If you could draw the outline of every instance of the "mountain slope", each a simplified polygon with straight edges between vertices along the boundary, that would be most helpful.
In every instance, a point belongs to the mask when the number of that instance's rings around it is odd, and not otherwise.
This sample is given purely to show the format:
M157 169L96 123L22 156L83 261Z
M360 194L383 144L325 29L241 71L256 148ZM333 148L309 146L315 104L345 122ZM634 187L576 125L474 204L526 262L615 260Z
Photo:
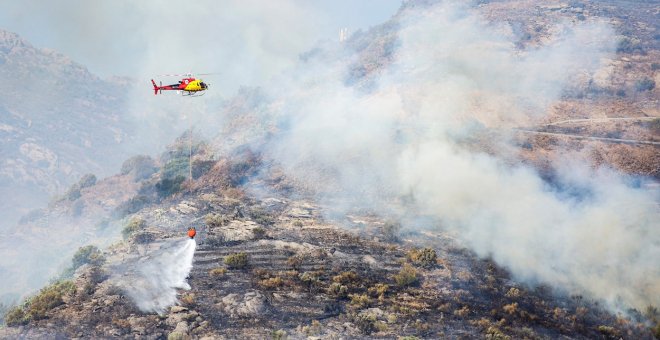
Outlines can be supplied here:
M54 51L34 47L14 33L0 30L0 139L2 146L0 153L0 205L4 223L16 220L18 216L27 212L30 206L44 205L49 198L69 185L86 173L107 175L109 166L116 168L127 156L124 146L132 131L124 115L124 102L127 94L126 83L120 80L102 80L87 71L85 67Z

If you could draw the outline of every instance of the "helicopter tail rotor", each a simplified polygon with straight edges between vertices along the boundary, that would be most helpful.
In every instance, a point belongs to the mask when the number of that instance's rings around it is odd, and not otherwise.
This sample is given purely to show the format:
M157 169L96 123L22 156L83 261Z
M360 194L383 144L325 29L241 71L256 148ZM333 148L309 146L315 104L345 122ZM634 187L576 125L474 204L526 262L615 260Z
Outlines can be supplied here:
M154 88L154 95L157 95L159 91L159 87L158 87L153 79L151 80Z

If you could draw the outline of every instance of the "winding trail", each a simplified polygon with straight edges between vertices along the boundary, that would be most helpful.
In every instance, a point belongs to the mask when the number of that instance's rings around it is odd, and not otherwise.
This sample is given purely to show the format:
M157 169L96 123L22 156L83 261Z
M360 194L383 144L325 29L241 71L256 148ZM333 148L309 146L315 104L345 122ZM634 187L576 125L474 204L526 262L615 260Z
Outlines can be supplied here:
M574 119L570 119L544 124L544 126L553 126L570 123L587 123L596 122L619 121L651 121L659 118L657 117L607 117L603 118L590 118Z
M523 129L512 129L515 131L523 133L530 134L544 135L556 137L567 137L579 139L588 140L607 142L611 143L634 144L638 144L660 146L660 142L641 140L622 139L614 138L601 137L589 136L584 136L575 134L571 134L550 132L546 132L533 130Z

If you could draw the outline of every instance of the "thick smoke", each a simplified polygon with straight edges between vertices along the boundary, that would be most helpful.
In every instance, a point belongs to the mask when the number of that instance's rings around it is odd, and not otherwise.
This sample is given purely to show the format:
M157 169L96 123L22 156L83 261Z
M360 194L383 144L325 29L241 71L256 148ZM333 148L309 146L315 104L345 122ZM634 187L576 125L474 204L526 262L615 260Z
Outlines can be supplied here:
M131 298L139 309L145 312L153 312L164 313L169 307L178 303L177 296L177 289L189 290L191 286L186 282L192 266L196 243L194 239L168 241L157 250L148 252L145 256L141 256L138 260L128 262L115 268L115 273L111 279L119 287Z
M660 305L660 266L660 218L655 197L642 189L628 184L625 177L607 169L592 169L573 154L557 161L553 183L545 182L535 169L510 160L516 150L507 137L509 129L539 121L567 87L602 67L613 52L613 31L603 22L557 25L550 40L541 47L516 48L515 37L507 27L489 24L475 11L449 1L421 12L406 10L399 15L398 45L393 59L368 91L345 85L345 62L307 61L289 83L279 84L285 99L277 116L285 127L280 137L267 145L265 151L280 162L290 176L318 190L320 200L392 214L392 202L405 197L407 211L436 217L442 229L454 231L481 257L490 257L510 270L517 279L532 283L545 283L569 292L584 294L605 301L610 306L643 308L649 304ZM487 131L489 154L464 141Z

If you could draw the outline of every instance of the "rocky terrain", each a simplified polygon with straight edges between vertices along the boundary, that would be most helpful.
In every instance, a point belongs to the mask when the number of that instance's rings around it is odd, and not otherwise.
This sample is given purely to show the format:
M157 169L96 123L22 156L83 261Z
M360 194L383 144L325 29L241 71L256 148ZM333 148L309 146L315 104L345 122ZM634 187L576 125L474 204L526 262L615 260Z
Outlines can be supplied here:
M476 255L451 229L438 228L439 221L412 211L404 197L386 202L394 213L404 211L415 219L396 219L335 199L332 186L314 187L314 178L294 178L262 148L285 126L272 115L293 100L269 98L262 90L245 88L216 110L226 118L215 137L207 140L187 132L158 157L137 156L126 161L119 175L97 180L83 179L51 206L24 217L22 227L10 235L30 244L67 243L46 254L64 264L54 270L51 263L39 261L29 265L50 268L54 281L32 297L7 310L0 338L132 338L145 339L232 338L312 339L367 338L430 339L445 338L538 339L572 338L649 339L660 337L658 306L614 312L597 300L538 283L522 282L491 258ZM507 23L518 37L521 50L548 42L554 22L602 19L613 23L619 39L606 76L573 83L543 117L524 126L501 126L480 130L464 142L464 147L500 157L506 162L528 164L552 182L554 161L572 151L593 167L605 166L640 179L640 185L654 186L660 178L658 88L658 2L613 1L520 1L480 1L477 10L490 20ZM188 280L190 290L178 290L179 303L160 313L140 310L119 281L123 266L147 261L183 239L189 226L197 228L197 246ZM344 83L367 93L373 90L373 82L394 59L398 25L396 16L389 22L352 36L345 44L357 57L345 60L350 64ZM520 148L504 154L491 143L504 135ZM436 1L407 1L402 9L432 5ZM66 220L59 229L50 227L55 218ZM70 241L59 232L86 236ZM5 274L18 263L11 263L2 269ZM77 248L92 243L100 248ZM323 58L312 53L302 58Z
M366 336L381 338L409 337L426 338L456 337L533 338L650 338L648 330L642 323L610 314L597 305L579 296L563 296L544 286L528 287L518 284L492 261L479 259L446 232L400 231L401 226L370 214L338 216L336 220L326 220L313 202L284 194L253 200L227 178L239 178L250 172L250 167L238 166L245 158L238 157L234 160L222 159L194 183L186 183L180 192L142 210L131 218L144 221L139 229L130 231L125 242L118 243L104 251L105 263L84 264L77 270L71 290L62 293L60 301L43 315L32 319L26 325L10 313L5 320L14 326L2 330L4 337L71 337L188 338L360 338ZM180 293L181 305L172 307L162 315L141 312L124 293L113 285L111 263L134 261L157 249L169 238L179 238L186 226L197 226L199 244L188 281L192 289ZM277 178L270 182L275 188L287 179ZM249 156L251 166L258 166L258 160ZM238 254L244 254L244 259L232 261ZM227 169L241 169L227 173Z

